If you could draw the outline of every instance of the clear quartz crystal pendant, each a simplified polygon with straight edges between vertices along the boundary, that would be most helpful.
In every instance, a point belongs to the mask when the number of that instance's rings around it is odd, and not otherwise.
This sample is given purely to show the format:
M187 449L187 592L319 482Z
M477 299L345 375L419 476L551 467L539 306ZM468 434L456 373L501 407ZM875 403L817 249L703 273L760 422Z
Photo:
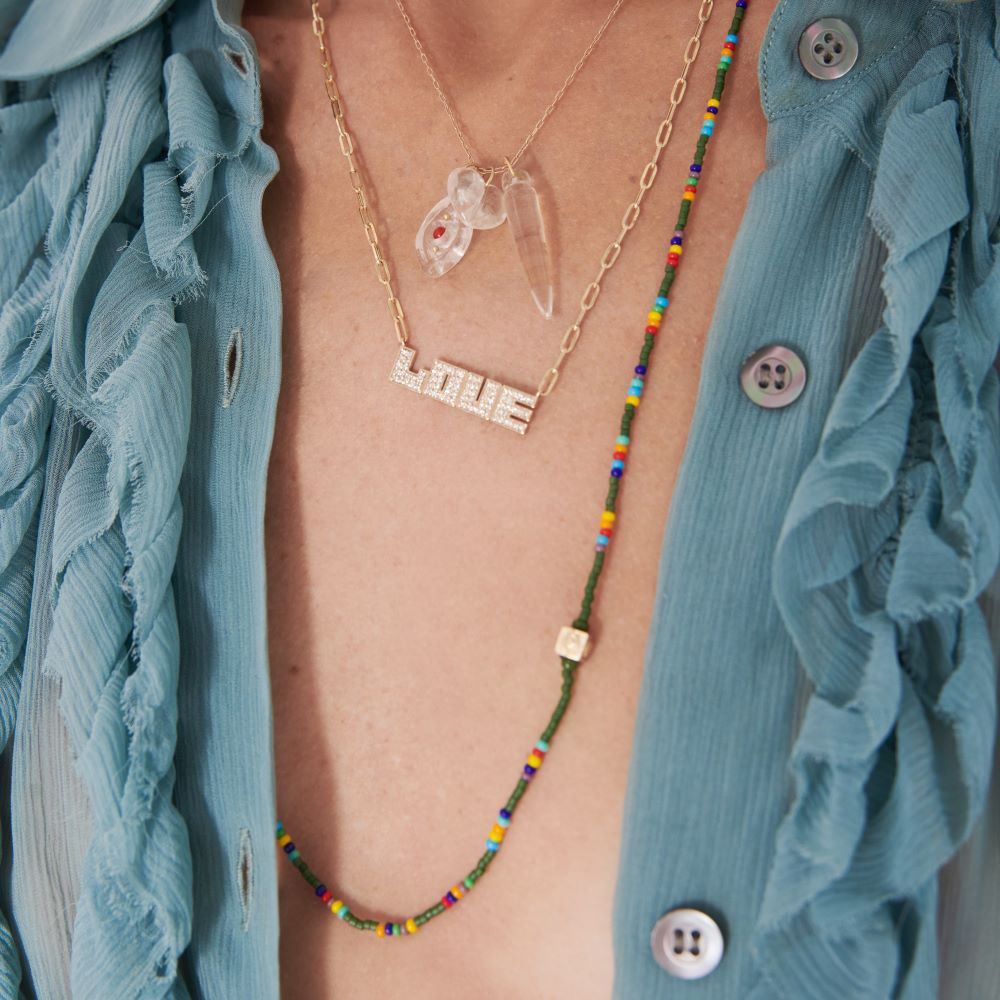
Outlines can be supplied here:
M497 184L485 187L483 198L471 220L471 224L474 229L481 230L492 229L502 224L507 218L504 206L503 192Z
M452 171L448 179L448 196L461 218L475 229L492 229L506 221L506 214L504 210L502 193L498 187L488 185L479 171L471 167L460 167Z
M448 197L463 220L470 225L483 200L486 186L482 175L475 169L471 167L460 167L453 170L448 176L447 189Z
M548 249L538 196L529 174L524 170L506 171L502 180L503 191L503 203L511 230L536 306L546 319L551 318L553 310L553 288Z
M472 227L462 219L450 198L446 197L437 203L425 217L416 237L416 250L424 271L431 276L436 277L443 275L462 259L471 241Z

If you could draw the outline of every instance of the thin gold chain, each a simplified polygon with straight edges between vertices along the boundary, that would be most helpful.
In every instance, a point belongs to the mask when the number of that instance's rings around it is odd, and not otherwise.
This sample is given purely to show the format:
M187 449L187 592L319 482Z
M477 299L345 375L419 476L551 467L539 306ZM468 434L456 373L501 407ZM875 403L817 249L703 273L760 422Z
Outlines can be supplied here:
M421 60L439 98L451 121L454 130L468 157L468 163L485 175L500 174L506 166L483 167L478 164L470 143L462 130L459 120L441 85L402 1L394 0ZM516 164L552 113L589 58L625 0L616 0L591 42L535 125L525 138L515 154L505 159L512 168Z
M699 52L702 32L711 15L714 0L701 0L696 31L685 46L683 71L675 81L670 94L670 105L656 132L653 155L642 171L636 196L626 209L617 235L602 255L597 274L582 294L576 318L563 335L556 361L544 374L535 393L540 396L548 396L554 388L566 358L577 346L585 318L597 301L604 276L614 265L620 255L626 237L638 221L642 201L655 180L661 155L672 133L674 115L686 92L688 73ZM381 250L376 226L372 218L365 186L355 158L355 144L346 125L342 100L334 78L331 58L325 39L325 22L319 11L318 0L311 2L313 32L318 42L326 92L338 131L340 150L348 162L350 182L355 194L364 231L374 259L377 279L386 289L388 306L399 344L406 345L408 338L408 330L402 305L394 290L390 270Z

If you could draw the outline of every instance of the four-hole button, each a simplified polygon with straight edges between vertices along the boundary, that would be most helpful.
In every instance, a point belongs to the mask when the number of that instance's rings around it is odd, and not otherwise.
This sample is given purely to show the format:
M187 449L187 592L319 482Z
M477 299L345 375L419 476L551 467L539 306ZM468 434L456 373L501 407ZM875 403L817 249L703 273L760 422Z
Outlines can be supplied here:
M652 930L651 943L653 955L658 964L673 976L684 979L698 979L708 975L717 967L722 958L724 950L724 938L718 923L705 912L691 908L680 908L668 912L657 921Z
M799 355L785 345L773 344L757 350L744 361L740 371L740 383L747 396L756 404L765 408L778 408L786 406L795 401L802 393L806 380L806 369Z
M798 47L800 60L806 72L815 78L823 80L832 80L842 77L854 67L859 53L858 39L850 25L840 18L824 17L809 24L801 34Z

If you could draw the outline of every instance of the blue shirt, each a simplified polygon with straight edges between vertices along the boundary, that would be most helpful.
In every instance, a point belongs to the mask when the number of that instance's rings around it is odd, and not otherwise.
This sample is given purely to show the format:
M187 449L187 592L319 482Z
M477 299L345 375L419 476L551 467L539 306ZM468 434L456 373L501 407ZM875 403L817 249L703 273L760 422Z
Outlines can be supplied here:
M665 533L628 783L614 922L617 1000L876 1000L999 996L992 936L1000 918L1000 797L994 751L1000 502L997 353L1000 342L1000 27L995 0L780 1L769 22L757 66L767 130L767 169L756 178L713 311L693 421ZM263 503L280 374L281 287L261 222L261 194L279 165L261 136L260 72L252 39L239 25L239 0L0 0L0 347L0 728L5 776L0 997L276 997L278 993L274 767L266 639ZM649 932L662 913L688 904L712 913L723 928L727 952L717 970L697 982L672 978L652 958ZM803 395L788 408L764 409L738 388L743 360L769 343L792 347L809 372ZM825 15L846 19L860 43L857 65L835 81L805 73L797 46L804 27Z

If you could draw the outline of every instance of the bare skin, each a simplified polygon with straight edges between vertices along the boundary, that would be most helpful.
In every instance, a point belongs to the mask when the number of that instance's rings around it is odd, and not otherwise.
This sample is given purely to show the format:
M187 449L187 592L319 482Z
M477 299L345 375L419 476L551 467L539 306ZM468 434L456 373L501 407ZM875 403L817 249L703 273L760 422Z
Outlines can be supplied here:
M606 486L610 453L649 303L654 294L732 5L716 5L653 190L553 395L543 401L525 438L410 393L387 380L397 346L360 226L324 92L306 5L250 0L243 17L262 54L265 139L276 148L282 167L265 196L265 226L281 272L284 306L282 387L270 473L266 526L271 660L279 813L315 870L362 915L394 920L423 910L469 870L559 694L554 636L578 611ZM761 0L748 12L673 295L638 418L619 508L620 526L598 590L594 651L581 670L571 708L492 868L470 897L410 940L386 943L325 916L293 867L280 865L282 993L287 998L475 998L607 1000L612 980L611 912L629 754L665 519L694 404L702 352L724 266L754 178L764 167L765 126L757 84L757 53L776 0ZM557 315L547 324L535 311L506 230L477 234L467 257L450 275L434 282L419 271L412 240L425 211L443 195L447 172L465 159L392 2L324 4L337 77L377 200L377 218L422 367L440 357L526 389L536 386L637 185L697 14L696 5L636 0L627 5L522 164L536 176L545 199L557 270ZM610 2L411 2L411 14L485 161L515 150L592 36Z

